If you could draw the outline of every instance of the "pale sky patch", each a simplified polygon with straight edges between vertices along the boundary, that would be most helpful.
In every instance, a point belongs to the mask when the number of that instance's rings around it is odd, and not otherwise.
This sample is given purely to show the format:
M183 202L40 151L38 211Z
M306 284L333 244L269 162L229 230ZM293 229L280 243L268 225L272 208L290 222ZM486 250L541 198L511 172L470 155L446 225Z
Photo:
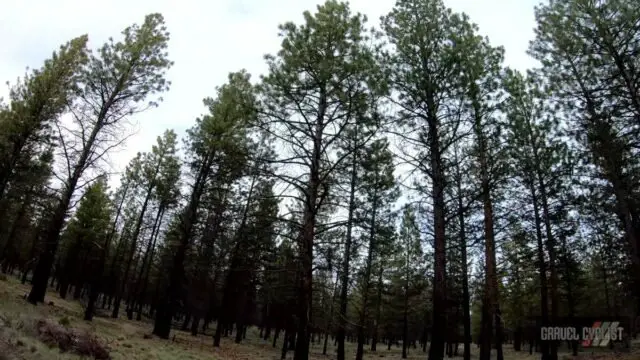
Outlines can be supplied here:
M172 86L160 107L135 116L134 121L138 123L137 132L120 152L111 156L115 171L121 171L136 152L148 151L155 140L166 128L173 128L180 136L204 110L201 99L215 95L215 87L224 83L229 72L246 69L256 78L266 70L263 54L278 52L280 43L277 25L287 21L302 22L302 11L309 10L314 12L319 1L305 0L247 0L225 1L184 0L180 1L158 0L114 0L103 2L72 0L23 0L3 2L0 14L0 81L14 82L17 77L23 75L26 67L39 68L58 46L79 35L88 34L91 48L96 49L110 37L118 39L120 33L126 26L143 21L145 15L154 12L162 12L171 35L169 54L175 65L167 74ZM506 65L524 71L536 63L526 55L527 44L533 37L534 18L533 9L537 0L445 0L445 4L457 12L465 12L494 45L504 45ZM393 6L394 0L357 0L350 2L352 10L367 14L371 26L379 26L379 16L386 14ZM0 95L6 98L7 92L6 86L1 86Z

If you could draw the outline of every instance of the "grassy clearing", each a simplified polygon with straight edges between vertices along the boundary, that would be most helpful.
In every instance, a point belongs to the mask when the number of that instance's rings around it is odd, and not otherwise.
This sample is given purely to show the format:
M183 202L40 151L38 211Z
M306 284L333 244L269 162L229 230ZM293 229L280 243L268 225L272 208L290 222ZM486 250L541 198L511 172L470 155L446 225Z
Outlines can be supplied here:
M43 360L58 359L62 360L83 359L80 355L69 352L61 353L58 347L50 347L41 341L42 336L37 332L37 324L46 321L51 324L70 329L77 333L93 335L106 346L113 360L175 360L179 359L206 360L280 360L280 343L276 349L272 348L271 341L264 341L258 338L257 329L252 328L247 335L247 339L241 344L235 344L232 339L223 339L220 349L212 347L212 336L202 336L194 337L185 332L173 331L171 341L150 337L151 323L132 321L122 318L117 320L106 317L95 317L93 322L82 321L83 310L79 302L60 299L55 293L48 292L46 302L54 305L31 306L22 297L30 288L20 284L13 278L0 280L0 360ZM365 360L386 359L390 360L401 359L401 349L394 346L389 351L382 345L377 353L365 353ZM311 344L311 360L324 360L335 359L335 348L330 346L330 355L322 356L322 344ZM540 357L526 352L514 353L508 345L505 350L505 360L532 360ZM426 355L419 349L410 349L408 360L426 359ZM621 360L640 360L640 353L616 357ZM354 351L353 344L347 344L347 358L352 360ZM477 358L476 347L472 345L472 358ZM287 358L292 359L292 352ZM585 358L595 358L589 355Z

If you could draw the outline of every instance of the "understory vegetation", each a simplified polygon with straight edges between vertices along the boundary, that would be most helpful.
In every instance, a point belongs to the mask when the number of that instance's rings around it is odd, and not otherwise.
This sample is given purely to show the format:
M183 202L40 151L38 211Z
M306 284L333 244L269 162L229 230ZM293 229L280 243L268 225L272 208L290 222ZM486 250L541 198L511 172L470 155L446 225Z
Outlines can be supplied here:
M640 314L640 103L640 4L631 0L551 0L535 7L536 29L528 53L539 65L524 72L505 66L503 48L491 43L466 15L447 8L441 0L401 0L375 25L344 2L329 0L297 21L280 25L281 48L264 57L269 71L257 78L240 68L203 101L203 113L183 135L167 128L148 151L136 154L118 175L113 173L108 157L132 136L131 118L158 105L170 87L169 34L162 14L151 14L91 52L87 34L61 45L43 65L13 82L8 99L0 101L0 263L3 276L0 282L0 352L19 358L53 358L53 350L75 357L120 358L320 359L415 358L512 359L531 357L554 360L598 351L573 343L540 342L537 326L579 316L625 317L625 342L603 352L635 351L636 319Z

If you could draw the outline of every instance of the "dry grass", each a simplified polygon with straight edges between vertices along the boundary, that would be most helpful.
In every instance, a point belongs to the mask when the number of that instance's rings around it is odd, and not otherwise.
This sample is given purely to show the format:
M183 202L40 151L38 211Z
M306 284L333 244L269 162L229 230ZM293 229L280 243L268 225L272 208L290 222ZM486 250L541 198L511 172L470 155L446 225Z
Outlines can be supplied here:
M180 359L205 360L280 360L280 340L276 349L271 347L271 342L259 339L257 329L253 328L248 332L246 340L241 344L235 344L232 339L223 339L220 348L213 348L212 337L201 335L193 338L189 333L173 330L171 340L162 340L149 336L152 327L150 323L133 321L122 318L116 320L106 317L95 317L92 322L82 321L82 308L78 302L60 299L55 293L48 293L45 304L53 301L53 305L32 306L21 297L30 290L11 277L5 281L0 281L0 360L47 360L52 359L69 360L93 358L80 356L72 351L61 353L58 346L50 347L41 340L49 341L38 331L39 325L47 324L47 331L66 329L76 336L86 336L87 340L83 342L89 347L104 343L112 360L175 360ZM377 353L365 352L365 360L377 359L390 360L401 359L401 348L394 346L389 350L383 345ZM328 356L322 355L322 345L318 343L311 346L310 356L311 360L328 360L335 359L335 349L330 343ZM505 360L529 360L538 359L539 355L530 355L526 352L517 353L512 351L510 346L505 346ZM409 360L426 359L426 354L420 348L409 350ZM352 344L347 344L347 359L354 359L354 349ZM640 360L640 356L631 354L624 357L614 357L621 360ZM477 359L476 346L472 346L472 358ZM291 351L286 358L291 359L293 354Z

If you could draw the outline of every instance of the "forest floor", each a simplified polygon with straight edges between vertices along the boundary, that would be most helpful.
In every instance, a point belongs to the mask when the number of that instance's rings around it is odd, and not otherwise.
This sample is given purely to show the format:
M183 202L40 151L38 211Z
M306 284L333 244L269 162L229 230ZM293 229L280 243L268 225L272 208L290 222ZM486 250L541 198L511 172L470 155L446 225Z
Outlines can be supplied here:
M0 360L63 360L95 358L100 359L100 353L93 348L106 348L112 360L175 360L180 359L205 360L280 360L280 346L274 350L270 342L259 339L256 328L252 328L243 344L235 344L232 339L223 339L220 349L212 347L212 336L204 336L193 337L188 332L172 331L172 340L163 340L150 336L152 324L146 322L130 321L125 318L115 319L108 317L96 316L92 322L82 321L83 308L78 301L64 300L52 292L47 293L46 305L32 306L23 299L24 294L28 293L29 287L21 284L13 277L0 279ZM394 346L389 350L384 346L376 353L365 353L365 360L377 359L392 360L401 359L401 349ZM335 348L331 348L329 355L322 355L322 345L312 344L310 360L328 360L335 359ZM505 346L505 360L528 360L538 359L538 355L530 355L526 352L513 352L510 347ZM585 359L599 359L640 360L640 353L599 356L580 356ZM408 360L426 359L427 355L419 349L410 349ZM352 344L347 344L347 358L352 360L354 349ZM472 358L477 358L477 347L472 345ZM73 334L66 337L67 343L60 340L60 334ZM61 352L60 347L69 348L67 352ZM573 358L562 354L561 359ZM286 358L291 359L293 354L291 351ZM79 352L87 354L84 358Z

